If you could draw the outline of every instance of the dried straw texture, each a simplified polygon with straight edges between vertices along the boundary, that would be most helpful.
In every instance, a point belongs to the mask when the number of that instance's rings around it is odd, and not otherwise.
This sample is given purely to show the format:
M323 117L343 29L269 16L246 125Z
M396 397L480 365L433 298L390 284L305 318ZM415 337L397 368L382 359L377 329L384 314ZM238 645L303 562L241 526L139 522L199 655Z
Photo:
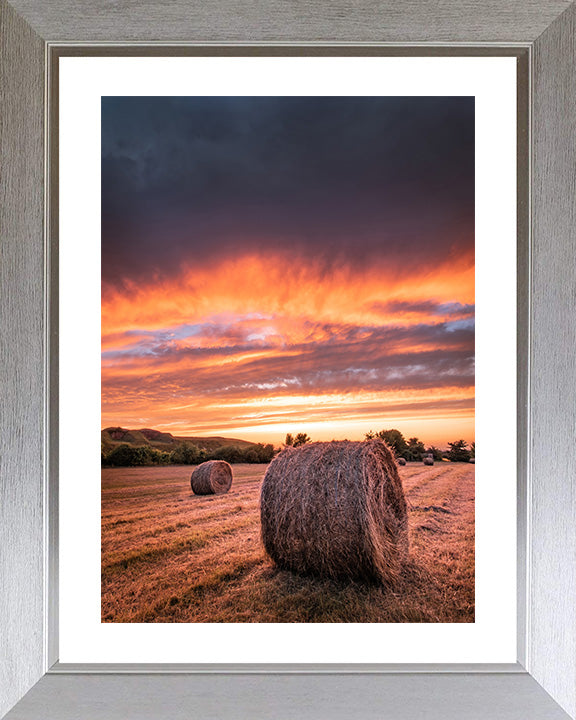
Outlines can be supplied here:
M423 460L423 464L426 465L430 466L434 465L434 459L430 457L424 457Z
M397 459L397 464L401 466L405 466L406 464L406 459L401 457Z
M261 493L261 531L265 549L279 567L301 573L334 578L358 579L381 582L393 582L399 577L402 563L408 552L408 529L406 500L393 455L381 439L365 442L347 442L312 443L298 448L286 448L269 465L263 481Z
M194 493L199 495L222 494L228 492L232 483L232 468L227 462L219 460L213 460L201 464L192 472L191 479L191 487Z

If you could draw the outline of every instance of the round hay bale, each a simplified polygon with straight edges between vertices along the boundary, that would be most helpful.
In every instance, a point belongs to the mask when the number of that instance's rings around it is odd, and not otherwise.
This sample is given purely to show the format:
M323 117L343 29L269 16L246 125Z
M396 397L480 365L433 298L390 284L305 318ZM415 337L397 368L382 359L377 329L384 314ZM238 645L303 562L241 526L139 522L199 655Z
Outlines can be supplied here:
M469 462L473 464L475 464L475 458L470 458Z
M434 465L434 461L433 457L427 456L426 455L423 459L423 464L425 465L432 466Z
M405 466L407 463L406 459L402 457L401 457L397 459L397 464L401 466Z
M339 441L310 443L298 448L285 448L268 466L261 489L261 532L265 549L274 562L281 568L324 577L392 582L398 578L403 560L408 556L408 541L407 505L394 457L383 441L378 439L364 442Z
M213 460L202 463L193 470L191 477L191 486L193 493L199 495L222 494L228 492L232 483L232 468L227 462L220 460Z

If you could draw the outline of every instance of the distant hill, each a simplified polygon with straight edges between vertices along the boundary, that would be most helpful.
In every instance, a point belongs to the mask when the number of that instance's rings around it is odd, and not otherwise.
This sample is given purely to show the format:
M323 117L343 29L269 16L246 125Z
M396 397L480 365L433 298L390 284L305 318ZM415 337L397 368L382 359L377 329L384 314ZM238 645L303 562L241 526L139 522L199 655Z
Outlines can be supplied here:
M109 427L101 430L101 441L106 451L111 450L118 445L125 444L136 447L143 446L149 446L161 450L169 452L184 443L190 443L201 449L213 451L221 447L230 446L241 448L246 448L256 445L254 443L236 438L214 437L175 436L170 433L147 428L139 429L128 429L120 427Z

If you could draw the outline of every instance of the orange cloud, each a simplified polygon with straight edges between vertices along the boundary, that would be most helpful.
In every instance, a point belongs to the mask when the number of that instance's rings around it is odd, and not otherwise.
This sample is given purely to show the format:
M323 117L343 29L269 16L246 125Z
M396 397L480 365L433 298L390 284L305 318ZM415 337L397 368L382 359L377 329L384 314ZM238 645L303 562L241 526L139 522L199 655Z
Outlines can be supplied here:
M328 271L319 263L302 263L286 253L267 256L247 255L203 267L183 269L179 274L142 285L127 283L120 289L102 291L102 425L151 426L181 434L223 434L278 442L287 431L306 431L318 439L361 437L368 429L379 429L393 422L415 435L420 427L425 441L435 442L460 426L465 439L473 438L473 337L474 269L472 257L461 256L441 258L434 267L399 273L380 265L354 271L347 265Z
M449 257L423 272L411 275L409 269L400 276L379 265L363 271L352 271L347 265L325 274L322 267L309 262L304 266L286 253L269 257L243 256L196 269L190 268L173 277L169 277L144 286L129 282L121 291L108 289L102 295L102 332L105 337L140 329L151 330L195 322L217 314L244 315L255 312L282 315L285 308L289 307L291 316L296 318L311 317L318 321L364 323L376 321L381 323L398 321L398 313L384 315L374 308L375 303L407 298L412 301L427 300L467 303L474 303L474 266L472 257ZM414 322L425 318L406 313Z

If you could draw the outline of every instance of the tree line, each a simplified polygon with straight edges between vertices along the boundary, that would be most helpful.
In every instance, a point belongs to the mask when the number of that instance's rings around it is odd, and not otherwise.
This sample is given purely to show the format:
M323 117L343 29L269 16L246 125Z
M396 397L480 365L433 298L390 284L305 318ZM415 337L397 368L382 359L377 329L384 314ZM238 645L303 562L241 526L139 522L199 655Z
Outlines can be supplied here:
M365 434L365 441L378 438L384 441L393 452L396 458L403 458L408 461L422 461L425 455L431 456L438 461L445 459L455 462L469 462L475 458L475 441L469 446L463 439L448 443L449 450L444 451L434 446L427 446L415 436L406 440L401 432L395 429L377 431L370 431ZM294 436L290 433L286 435L284 446L298 447L312 441L306 433L299 433Z
M182 443L170 452L157 449L150 446L135 446L121 443L110 450L101 445L101 463L103 467L121 467L167 465L194 465L210 460L224 460L230 463L270 463L275 453L273 444L255 444L247 447L223 446L213 450L207 450L190 443Z
M145 445L139 446L120 444L110 449L101 444L101 463L103 467L117 467L171 465L195 465L210 460L223 460L230 463L269 463L278 451L272 444L256 444L245 447L231 446L223 446L213 450L207 450L190 443L182 443L171 451L165 451ZM365 439L369 440L377 438L382 439L394 453L396 458L403 458L408 461L422 461L425 455L431 455L437 462L445 459L455 462L469 462L475 459L475 443L468 444L462 439L447 444L449 449L444 451L434 446L427 446L415 436L406 440L401 432L396 429L366 432ZM285 438L284 446L299 447L312 441L307 433L289 434Z
M425 455L430 455L437 461L447 459L453 462L469 462L475 458L475 441L470 446L462 439L448 443L448 450L443 451L434 446L425 447L424 443L415 436L406 440L401 432L396 429L390 429L377 432L369 431L365 436L366 440L381 438L393 451L396 458L403 458L408 461L421 461Z

